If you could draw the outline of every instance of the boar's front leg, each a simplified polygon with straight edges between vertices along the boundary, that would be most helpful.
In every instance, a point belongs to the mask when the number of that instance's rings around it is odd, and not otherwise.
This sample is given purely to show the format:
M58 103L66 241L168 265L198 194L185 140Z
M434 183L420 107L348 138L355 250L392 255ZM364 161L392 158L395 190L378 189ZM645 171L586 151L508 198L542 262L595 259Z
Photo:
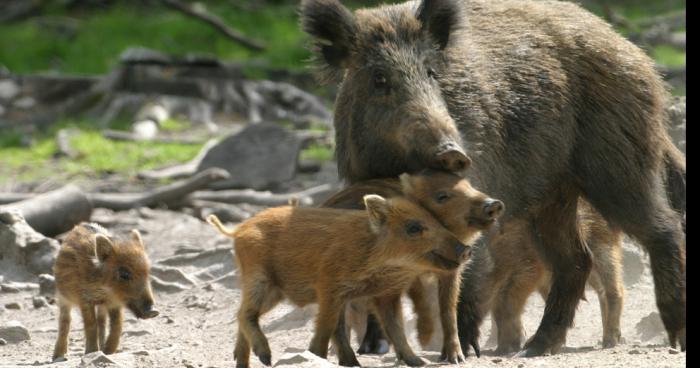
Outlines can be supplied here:
M404 361L408 366L422 366L426 363L413 352L408 343L403 328L403 319L401 311L400 294L394 295L378 297L374 299L375 307L380 318L385 331L390 340L394 345L397 354L397 358Z
M464 362L465 358L463 354L457 334L457 302L459 294L460 271L439 276L438 283L438 291L440 312L440 316L443 332L443 346L440 361L447 361L454 363Z

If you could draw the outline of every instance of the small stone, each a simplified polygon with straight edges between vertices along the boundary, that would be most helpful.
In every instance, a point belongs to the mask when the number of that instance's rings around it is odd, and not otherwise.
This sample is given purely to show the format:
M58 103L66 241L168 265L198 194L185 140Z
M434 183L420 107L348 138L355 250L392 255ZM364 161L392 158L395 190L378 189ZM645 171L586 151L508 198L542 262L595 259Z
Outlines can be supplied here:
M101 351L91 353L87 354L82 357L80 366L101 367L107 365L116 365L117 363L109 358Z
M30 335L28 330L18 321L9 321L4 325L0 326L0 338L4 339L8 343L14 344L23 341L30 339Z
M20 291L21 290L17 287L12 285L7 284L4 284L0 285L0 290L5 293L19 293Z
M15 310L20 310L22 309L21 305L17 302L13 302L5 304L5 308Z
M10 80L2 80L0 83L0 99L9 100L15 97L20 91L19 87L14 81Z
M174 321L171 317L167 316L165 316L165 319L167 324L171 324L175 322Z
M141 351L137 351L133 352L134 355L145 356L146 356L150 355L149 351L145 350L139 350Z
M668 353L671 354L678 354L681 352L678 350L673 348L669 348Z
M32 298L32 302L35 309L39 309L43 307L48 306L48 302L46 298L40 296L36 296Z
M36 101L33 97L29 96L25 96L18 99L13 102L13 106L23 109L28 109L33 107L36 105Z
M5 340L6 339L0 338L0 346L8 344L7 343L7 341Z
M633 349L628 352L628 353L634 355L642 354L641 353L641 351L637 349Z
M52 275L48 274L42 274L38 276L39 280L39 294L43 296L54 296L56 291L55 286L55 279Z
M492 362L494 363L498 363L502 362L502 359L500 358L495 358L497 359L493 359Z

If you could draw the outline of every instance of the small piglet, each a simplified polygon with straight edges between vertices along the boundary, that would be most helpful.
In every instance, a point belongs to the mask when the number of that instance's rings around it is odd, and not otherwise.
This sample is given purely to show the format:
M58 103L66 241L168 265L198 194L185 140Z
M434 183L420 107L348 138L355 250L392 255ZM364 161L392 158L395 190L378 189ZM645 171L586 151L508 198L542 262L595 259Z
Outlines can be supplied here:
M149 279L150 265L141 236L137 230L132 230L128 238L115 238L108 231L96 224L83 223L72 229L63 242L54 266L57 294L57 302L60 309L58 335L53 356L54 362L65 360L71 320L71 310L74 305L80 308L84 325L86 347L85 354L101 350L106 354L114 353L119 345L123 319L123 310L126 305L138 318L145 319L158 316L159 312L153 308L154 301ZM105 340L108 314L110 321L109 336Z
M346 366L359 365L346 337L341 335L345 329L336 329L347 303L356 298L398 294L409 287L418 272L429 272L450 267L456 268L470 258L470 247L465 245L447 230L427 211L412 201L400 197L387 199L377 195L365 195L364 200L366 210L353 210L324 208L280 207L265 210L232 231L225 229L214 215L208 217L208 221L224 234L235 239L235 254L241 277L242 301L238 316L239 329L234 355L238 367L248 367L251 344L254 352L265 365L271 365L271 350L259 324L259 318L286 297L300 307L314 302L319 304L315 333L309 351L326 359L330 338L336 343L340 364Z

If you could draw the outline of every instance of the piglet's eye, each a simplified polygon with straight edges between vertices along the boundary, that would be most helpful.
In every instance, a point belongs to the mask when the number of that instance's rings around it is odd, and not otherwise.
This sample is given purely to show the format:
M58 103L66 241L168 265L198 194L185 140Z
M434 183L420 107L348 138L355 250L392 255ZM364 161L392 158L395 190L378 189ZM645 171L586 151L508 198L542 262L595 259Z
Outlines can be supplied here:
M424 228L419 222L415 221L411 221L406 224L406 233L410 236L417 236L421 234L425 230Z
M119 281L125 281L123 282L130 281L132 278L131 272L127 269L123 267L120 267L118 270L118 275Z
M449 200L450 196L448 193L444 192L437 192L434 197L435 201L439 203L443 203Z

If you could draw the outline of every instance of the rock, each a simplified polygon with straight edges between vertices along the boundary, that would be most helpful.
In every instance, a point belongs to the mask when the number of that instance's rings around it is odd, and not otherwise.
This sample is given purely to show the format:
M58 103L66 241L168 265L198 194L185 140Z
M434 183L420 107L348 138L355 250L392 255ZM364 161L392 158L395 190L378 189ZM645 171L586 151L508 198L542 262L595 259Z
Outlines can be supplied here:
M5 308L7 309L16 310L20 310L22 309L21 304L20 304L17 302L13 302L5 304Z
M29 109L35 106L36 104L36 99L30 96L26 96L18 99L13 102L13 105L18 108L23 109Z
M158 134L158 125L155 121L151 120L140 120L135 122L132 126L132 131L138 140L145 140L145 141L154 139Z
M302 352L293 352L285 353L274 365L274 367L335 367L335 365L325 359L319 357L307 350Z
M52 275L48 274L40 274L39 277L39 295L46 296L54 296L56 292L55 279Z
M117 366L117 363L108 357L101 351L94 352L84 355L81 359L80 367L94 367L113 366Z
M18 321L8 321L5 325L0 325L0 338L4 339L7 343L11 344L15 344L26 340L30 340L30 335L28 330Z
M48 306L48 302L46 298L40 296L36 296L32 298L32 302L35 309L40 309L40 308Z
M174 283L178 283L182 285L193 286L196 284L196 280L193 279L177 267L172 267L161 265L156 264L151 267L151 274L155 276L162 281Z
M669 348L668 353L671 354L678 354L681 352L678 350L673 348Z
M636 324L635 328L637 332L641 337L642 341L647 341L652 339L656 337L665 335L665 328L658 312L651 312L650 314L643 318Z
M491 361L494 363L498 363L502 362L502 359L500 358L496 358Z
M31 228L20 214L12 210L0 209L0 272L6 276L30 276L27 274L45 274L52 273L52 268L60 245L56 240L48 238Z
M641 351L637 349L633 349L628 352L628 353L632 355L636 355L641 354Z
M17 287L13 285L9 284L0 284L0 291L4 292L5 293L19 293L20 291L21 290Z
M237 134L227 137L208 151L202 159L197 168L198 172L213 167L223 168L232 174L231 179L218 181L210 185L214 188L218 189L227 188L241 188L266 189L280 183L291 179L295 176L297 159L302 146L302 139L293 132L278 125L267 123L261 123L249 126Z
M0 80L0 99L5 100L10 100L19 94L20 90L19 86L12 80L6 79L4 80Z
M673 98L666 110L669 117L669 133L675 145L684 153L686 153L686 96L678 96Z
M0 346L6 345L7 343L7 341L5 339L1 338L0 339Z

